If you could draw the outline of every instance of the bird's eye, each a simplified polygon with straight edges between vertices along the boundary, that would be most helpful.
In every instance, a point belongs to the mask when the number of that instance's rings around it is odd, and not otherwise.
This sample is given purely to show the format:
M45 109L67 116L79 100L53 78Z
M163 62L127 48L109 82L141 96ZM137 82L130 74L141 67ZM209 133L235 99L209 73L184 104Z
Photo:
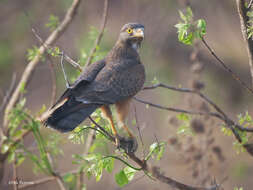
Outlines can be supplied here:
M125 31L127 31L127 33L131 34L133 31L133 29L129 28Z

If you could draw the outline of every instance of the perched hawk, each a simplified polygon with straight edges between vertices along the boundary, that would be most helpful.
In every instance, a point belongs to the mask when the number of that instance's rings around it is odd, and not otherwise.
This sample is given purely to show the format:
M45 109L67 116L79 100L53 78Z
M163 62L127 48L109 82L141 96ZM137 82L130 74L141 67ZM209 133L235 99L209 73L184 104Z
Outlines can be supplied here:
M144 26L137 23L130 23L123 26L120 32L118 40L112 49L105 58L90 65L85 69L79 77L63 94L52 108L50 114L44 122L45 125L63 132L67 132L72 130L76 127L98 108L101 108L103 114L109 121L112 127L112 131L116 138L116 146L120 143L116 129L113 122L112 115L109 105L115 104L118 117L118 124L122 126L127 132L129 136L133 138L132 134L125 124L125 119L128 113L129 103L130 99L142 89L145 79L145 70L143 65L140 60L140 57L138 52L142 41L144 37Z

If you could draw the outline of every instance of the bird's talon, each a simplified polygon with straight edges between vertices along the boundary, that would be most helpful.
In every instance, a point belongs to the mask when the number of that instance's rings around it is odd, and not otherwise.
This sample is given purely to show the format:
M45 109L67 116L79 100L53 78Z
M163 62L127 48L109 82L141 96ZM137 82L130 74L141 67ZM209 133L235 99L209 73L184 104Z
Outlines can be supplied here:
M118 142L118 144L116 143L117 148L123 148L121 149L125 150L126 153L133 153L137 150L138 146L138 144L136 138L132 137L125 138L123 137L118 137L120 136L116 137L115 136L115 142ZM116 140L117 138L119 141Z

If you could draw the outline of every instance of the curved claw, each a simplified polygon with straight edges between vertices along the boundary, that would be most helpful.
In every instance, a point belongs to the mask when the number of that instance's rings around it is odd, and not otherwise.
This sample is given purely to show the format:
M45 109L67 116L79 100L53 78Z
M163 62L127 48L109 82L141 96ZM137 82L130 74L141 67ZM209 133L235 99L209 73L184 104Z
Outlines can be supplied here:
M127 152L125 153L133 153L137 150L138 146L138 145L137 141L135 137L128 137L126 138L118 136L117 138L119 139L119 145L118 147L123 149Z

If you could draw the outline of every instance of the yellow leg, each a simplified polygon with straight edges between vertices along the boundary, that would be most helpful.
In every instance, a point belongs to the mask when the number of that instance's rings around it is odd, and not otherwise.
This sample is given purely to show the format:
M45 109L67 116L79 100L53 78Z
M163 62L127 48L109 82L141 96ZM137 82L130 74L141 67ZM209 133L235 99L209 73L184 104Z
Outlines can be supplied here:
M122 126L126 131L130 137L134 137L134 136L128 128L125 123L125 120L128 114L129 110L130 103L130 99L127 99L127 100L119 102L115 104L118 118L118 125Z
M107 118L111 125L112 130L113 134L114 135L116 140L115 141L116 145L118 146L119 144L118 135L117 131L113 122L112 113L109 106L105 105L101 107L101 111L102 111L104 117Z

